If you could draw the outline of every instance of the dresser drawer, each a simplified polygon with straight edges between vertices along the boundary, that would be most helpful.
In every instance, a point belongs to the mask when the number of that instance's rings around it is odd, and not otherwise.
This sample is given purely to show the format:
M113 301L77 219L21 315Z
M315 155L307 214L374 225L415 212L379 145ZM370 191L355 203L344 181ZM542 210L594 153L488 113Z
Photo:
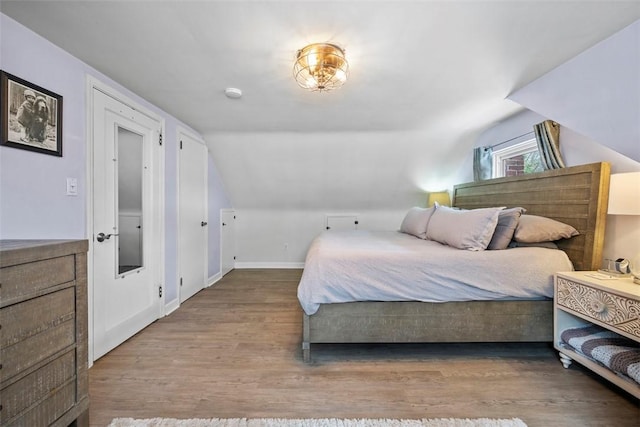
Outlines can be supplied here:
M27 296L37 295L39 293L48 288L75 280L75 256L70 255L24 264L20 264L3 268L0 271L0 299L2 306L6 306Z
M69 346L74 345L76 332L75 321L75 288L67 288L62 290L0 309L0 323L2 330L0 337L0 359L2 363L0 370L3 383L20 372L44 360Z
M47 399L51 395L56 394L66 383L75 379L76 359L75 354L75 350L71 350L58 358L32 373L1 390L2 398L2 406L0 410L0 425L5 425L9 420L19 416L34 404Z
M605 325L610 329L617 332L622 332L640 338L640 301L617 295L576 282L562 277L557 277L556 296L555 295L557 305L568 309L586 319L595 321Z
M72 408L76 403L76 384L74 380L69 380L63 385L43 400L36 406L32 407L25 412L12 419L2 422L2 427L19 427L42 426L50 426Z

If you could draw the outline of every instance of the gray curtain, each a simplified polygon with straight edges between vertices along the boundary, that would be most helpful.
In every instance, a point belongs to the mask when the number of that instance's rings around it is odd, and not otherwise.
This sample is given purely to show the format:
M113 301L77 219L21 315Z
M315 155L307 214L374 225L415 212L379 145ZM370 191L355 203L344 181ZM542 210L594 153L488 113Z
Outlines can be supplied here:
M492 166L493 162L492 157L492 147L488 146L486 147L476 147L474 150L473 169L474 177L474 181L479 181L488 179L492 178Z
M560 125L552 120L547 120L538 124L534 125L534 130L540 155L542 165L545 170L564 168L565 166L560 150L560 141L559 139Z

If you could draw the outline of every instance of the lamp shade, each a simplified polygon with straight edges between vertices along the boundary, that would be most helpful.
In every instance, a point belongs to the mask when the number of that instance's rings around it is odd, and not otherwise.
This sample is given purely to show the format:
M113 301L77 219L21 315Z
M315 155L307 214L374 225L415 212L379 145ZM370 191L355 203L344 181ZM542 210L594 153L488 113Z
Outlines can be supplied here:
M640 284L640 252L639 252L630 260L630 263L629 267L632 274L634 278L634 283L639 284Z
M440 205L446 206L450 206L451 202L450 197L448 191L443 191L439 192L433 192L429 193L427 206L432 207L436 202Z
M615 215L640 215L640 172L612 174L610 180L608 214Z

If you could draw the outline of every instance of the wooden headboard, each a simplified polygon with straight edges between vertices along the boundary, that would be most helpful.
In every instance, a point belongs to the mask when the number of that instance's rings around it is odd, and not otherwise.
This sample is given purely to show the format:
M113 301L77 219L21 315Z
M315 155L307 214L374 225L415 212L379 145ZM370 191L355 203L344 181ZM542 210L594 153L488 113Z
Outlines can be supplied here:
M579 236L557 242L559 247L567 253L576 270L596 270L602 266L602 255L609 190L610 164L602 162L513 177L500 178L456 185L453 194L453 206L468 209L503 206L510 207L524 207L528 214L548 217L571 225L579 231Z

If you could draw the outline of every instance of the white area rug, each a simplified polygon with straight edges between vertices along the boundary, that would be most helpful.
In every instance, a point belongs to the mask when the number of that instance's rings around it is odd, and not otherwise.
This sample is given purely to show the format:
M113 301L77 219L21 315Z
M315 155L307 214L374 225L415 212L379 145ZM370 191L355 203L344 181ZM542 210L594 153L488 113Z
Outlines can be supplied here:
M277 419L273 418L253 419L194 419L182 420L166 418L143 419L117 418L112 421L109 427L527 427L523 421L517 418L507 419L490 419L486 418L474 419L455 419L451 418L406 420L382 419Z

